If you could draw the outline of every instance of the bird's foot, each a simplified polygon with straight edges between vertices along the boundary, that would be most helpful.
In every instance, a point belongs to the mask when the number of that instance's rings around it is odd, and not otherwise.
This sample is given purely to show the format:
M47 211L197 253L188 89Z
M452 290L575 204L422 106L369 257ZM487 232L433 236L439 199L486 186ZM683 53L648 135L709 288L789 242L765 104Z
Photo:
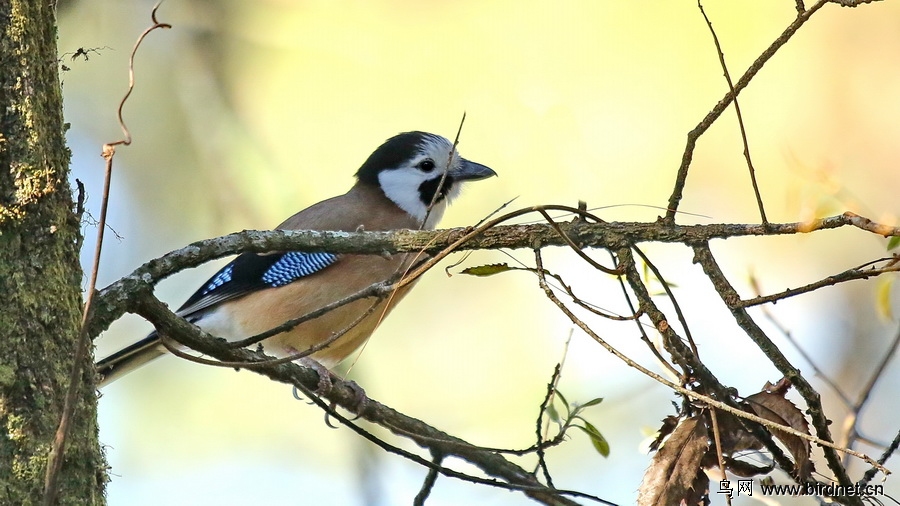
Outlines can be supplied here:
M368 406L370 400L367 396L364 389L352 380L346 380L346 384L353 392L353 402L350 410L357 415L354 419L359 418L364 413Z
M311 357L303 357L298 360L298 362L307 367L314 370L318 375L318 381L317 386L313 393L318 396L324 396L331 392L333 386L333 382L331 376L331 372L323 365Z
M326 396L330 393L334 386L332 378L332 373L320 363L311 357L304 357L298 360L302 364L316 371L319 377L316 389L312 393L320 397ZM352 412L356 414L358 418L365 410L368 406L369 400L363 388L358 385L355 381L347 380L343 383L353 391L353 400L348 408ZM331 409L335 407L336 403L331 401Z

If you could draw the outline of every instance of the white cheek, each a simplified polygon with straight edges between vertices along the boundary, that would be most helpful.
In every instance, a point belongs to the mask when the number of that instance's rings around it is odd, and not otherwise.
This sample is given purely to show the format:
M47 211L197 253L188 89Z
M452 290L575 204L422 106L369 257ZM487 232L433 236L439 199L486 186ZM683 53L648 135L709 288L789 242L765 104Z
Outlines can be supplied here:
M422 202L419 197L418 187L424 179L415 177L413 174L400 170L386 170L378 173L378 178L379 184L386 196L399 207L409 214L414 217L420 222L425 219L427 208ZM430 215L428 222L432 222Z

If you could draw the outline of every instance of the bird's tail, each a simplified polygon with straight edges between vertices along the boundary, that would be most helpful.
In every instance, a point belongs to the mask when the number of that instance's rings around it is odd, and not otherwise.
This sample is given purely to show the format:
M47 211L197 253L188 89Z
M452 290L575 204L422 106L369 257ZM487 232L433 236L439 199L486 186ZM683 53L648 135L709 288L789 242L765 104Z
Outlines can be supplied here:
M145 338L97 362L95 366L99 377L98 386L102 387L154 359L167 353L156 332L153 332Z

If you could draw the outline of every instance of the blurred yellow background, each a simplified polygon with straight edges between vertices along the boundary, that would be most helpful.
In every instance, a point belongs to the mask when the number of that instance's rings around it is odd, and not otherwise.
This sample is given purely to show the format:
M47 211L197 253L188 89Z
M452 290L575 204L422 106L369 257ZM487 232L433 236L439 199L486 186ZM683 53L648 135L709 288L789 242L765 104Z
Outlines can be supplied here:
M175 28L151 34L137 56L135 91L124 110L135 143L117 153L109 224L120 238L107 242L99 281L105 286L152 258L190 242L239 230L268 228L312 203L347 191L356 168L381 141L403 130L427 130L453 138L463 112L468 113L459 148L464 157L493 167L501 177L470 186L447 214L442 227L471 225L513 197L513 207L584 200L606 220L653 221L667 201L688 133L727 90L708 29L694 2L334 1L171 1L163 4L158 17ZM100 433L112 467L109 504L410 504L425 474L423 469L372 448L345 429L327 429L319 410L293 399L289 389L246 372L208 368L166 357L103 390ZM900 5L893 1L853 9L825 6L765 68L740 98L769 219L790 222L851 210L896 225L900 126ZM371 397L478 445L519 448L532 444L536 412L572 325L542 296L532 275L512 273L485 279L445 274L434 270L376 333L350 372ZM558 487L587 492L618 503L632 503L648 460L640 444L672 410L670 393L609 356L582 333L575 332L560 387L570 400L606 399L587 414L613 447L608 460L597 456L581 433L548 454ZM127 60L135 38L149 23L150 3L95 0L60 5L60 51L88 50L88 58L65 56L64 89L75 176L86 182L94 214L101 196L100 145L119 137L114 113L127 83ZM876 282L859 282L779 304L771 309L824 370L853 397L895 330L897 321L880 319L875 308ZM768 292L804 284L885 254L883 239L858 231L844 230L788 238L732 240L713 244L721 264L745 296L751 272ZM645 248L676 288L705 361L722 380L748 396L779 376L732 323L684 247L650 246ZM758 222L733 111L729 110L699 142L681 210L681 223ZM797 14L790 0L704 1L735 80ZM567 278L583 298L620 313L628 312L611 280L587 269L573 254L559 250L546 253L548 267ZM441 478L428 504L530 504L524 496ZM884 403L899 386L897 366L890 367L862 421L865 432L879 442L892 439L898 418ZM603 337L636 360L657 369L632 325L591 320ZM220 263L178 275L160 286L159 294L176 308ZM97 342L98 357L147 334L150 325L132 317L118 323ZM770 325L771 335L811 380L812 370ZM500 252L476 252L463 265L513 261ZM822 387L827 406L838 423L845 412L831 391ZM85 252L92 252L93 228L88 227ZM512 252L516 258L531 264L528 252Z

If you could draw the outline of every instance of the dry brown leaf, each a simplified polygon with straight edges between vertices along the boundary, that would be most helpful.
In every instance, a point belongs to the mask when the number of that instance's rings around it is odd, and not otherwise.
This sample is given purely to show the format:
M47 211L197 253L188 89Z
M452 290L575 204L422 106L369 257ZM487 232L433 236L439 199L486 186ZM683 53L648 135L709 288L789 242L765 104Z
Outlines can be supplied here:
M705 475L700 468L700 462L709 449L708 428L705 420L701 415L684 419L675 427L670 436L655 455L643 478L638 494L637 505L642 506L667 506L680 503L684 500L693 500L697 496L692 487L696 484L701 487L698 475Z
M798 431L809 434L809 428L808 423L802 412L790 401L783 396L784 390L779 393L770 393L765 391L757 393L745 398L745 400L755 414L767 420L790 427ZM773 429L771 433L785 445L794 458L798 478L805 481L809 478L814 469L810 456L811 448L808 441L782 431Z
M764 446L750 432L745 429L738 417L729 413L722 411L716 411L716 418L718 425L719 437L721 444L723 455L727 456L744 451L761 449Z
M710 480L707 474L703 471L699 471L689 491L680 504L682 506L709 506L710 502L709 495L709 486Z

